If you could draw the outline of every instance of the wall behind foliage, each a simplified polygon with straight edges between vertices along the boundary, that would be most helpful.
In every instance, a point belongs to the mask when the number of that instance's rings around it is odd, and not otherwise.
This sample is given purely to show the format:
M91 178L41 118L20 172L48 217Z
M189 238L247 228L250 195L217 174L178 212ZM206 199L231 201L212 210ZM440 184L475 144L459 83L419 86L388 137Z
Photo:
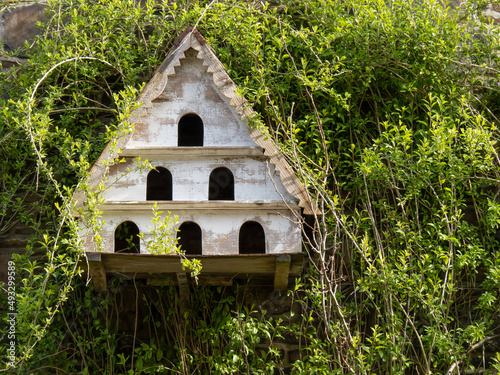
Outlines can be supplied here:
M320 302L332 302L332 300L324 299L325 300L315 299L304 299L304 305L309 304L314 307L307 311L311 315L307 315L310 319L297 320L291 323L296 323L297 325L291 334L282 339L274 340L274 346L279 347L280 351L277 356L283 356L286 360L278 359L286 364L294 361L299 354L297 339L299 333L306 332L310 338L310 353L303 351L302 359L310 365L316 361L320 361L320 363L325 363L325 367L329 367L333 360L329 357L319 358L326 353L333 353L339 356L346 354L346 362L351 366L358 363L352 359L360 360L360 367L364 366L363 357L357 353L367 353L371 355L370 359L365 360L367 364L375 363L375 370L370 370L367 365L366 373L389 373L381 370L377 372L377 368L386 368L384 363L397 355L389 352L391 350L398 350L393 353L400 353L403 349L403 344L400 349L395 345L391 347L386 344L390 341L396 338L393 332L401 333L401 337L405 336L402 342L412 350L417 347L415 355L418 358L419 345L423 347L427 342L416 343L416 338L421 339L428 339L432 328L436 330L435 337L439 337L441 341L435 343L429 339L429 353L435 353L437 359L435 363L444 363L443 368L447 363L447 368L451 369L449 373L460 363L454 360L451 356L457 353L457 348L461 348L465 352L469 346L471 351L475 348L480 347L475 343L485 339L480 334L478 339L474 337L475 333L483 330L483 326L478 324L475 326L466 322L463 326L467 325L467 329L471 331L470 338L466 337L466 341L467 345L462 343L459 339L454 339L451 334L447 331L449 326L454 327L448 322L441 321L436 317L437 324L433 321L429 323L425 320L429 316L419 317L418 323L424 325L424 329L419 326L413 327L416 335L406 339L406 335L413 332L409 329L402 332L403 328L397 324L405 319L411 323L413 323L411 319L407 315L403 316L403 312L409 311L412 315L416 310L418 313L425 312L425 306L421 309L410 307L404 310L404 305L397 305L399 299L389 300L388 296L401 296L402 285L406 285L404 281L400 282L396 278L376 279L378 281L371 283L373 279L365 278L360 285L368 291L362 295L358 300L344 298L342 302L354 312L345 320L341 321L347 323L344 331L345 337L341 335L340 339L336 336L327 336L328 338L333 337L332 342L335 343L330 346L328 341L318 343L316 332L311 328L318 328L308 324L312 321L322 321L317 318L325 316L324 321L331 324L324 326L325 332L341 332L344 327L340 327L340 323L339 315L341 318L346 311L340 310L338 312L333 308L340 305L332 304L328 309L324 309ZM11 1L6 2L0 0L0 39L4 41L1 44L4 56L0 58L3 70L7 71L15 65L25 63L29 53L36 54L36 48L31 50L23 55L16 53L16 49L25 42L23 40L29 41L37 32L36 24L37 20L43 21L43 2L33 3L35 2ZM100 351L94 349L96 342L91 340L95 338L102 339L104 337L102 328L98 327L99 321L92 315L100 308L110 302L103 297L93 295L87 290L82 288L78 292L86 294L85 298L81 297L80 301L84 301L90 305L79 306L73 311L66 311L66 315L64 315L64 319L68 319L68 322L63 322L56 327L72 327L72 330L66 331L75 332L82 335L83 339L77 339L78 345L85 345L81 343L87 341L86 333L90 335L88 342L92 342L92 350L88 349L85 354L94 354L99 355ZM118 332L124 331L127 335L127 340L135 336L134 326L137 321L142 322L144 317L148 314L147 310L143 315L142 309L142 297L153 290L151 287L142 285L136 288L135 284L127 283L119 284L119 290L112 292L113 301L117 301L117 305L115 310L110 308L105 311L119 311L120 315L120 321L116 330ZM10 218L1 218L4 224L0 226L0 272L5 269L4 264L11 258L11 254L18 252L22 253L30 238L33 230L23 226L21 222L15 221ZM236 331L229 329L237 323L241 323L239 310L237 315L234 311L229 311L230 307L229 303L224 306L222 294L216 295L212 289L211 292L215 294L206 300L214 302L213 304L206 304L206 301L197 305L207 306L205 314L215 317L211 320L215 321L221 314L218 309L227 308L226 316L228 319L225 331L220 329L220 324L215 329L211 326L203 328L205 334L204 339L213 333L213 337L209 337L211 341L214 337L220 339L220 345L222 349L226 350L228 341L233 344L237 343L236 338L228 334ZM249 293L253 295L247 305L254 305L260 311L266 310L266 318L271 317L277 320L281 318L282 314L289 314L290 317L294 311L291 308L291 303L289 297L274 293L270 290L266 289L255 293ZM489 5L484 7L483 12L484 14L498 24L500 23L500 6ZM27 199L24 197L20 197L26 204L26 214L30 214L29 207L35 206L38 200L37 196L32 196ZM462 303L462 298L459 294L456 305L461 308L459 316L463 317L462 310L466 311L470 307L466 303ZM60 341L56 333L56 329L51 329L51 335L46 335L45 339L48 344L52 338L55 342ZM387 275L395 275L396 273L384 272L391 269L384 264L380 264L380 276ZM216 344L211 343L212 347L207 344L208 341L202 341L203 345L192 345L197 348L209 348L216 347ZM321 294L315 294L311 293L311 296L325 295L320 284L315 286L317 291L321 289ZM9 90L5 87L0 88L1 95L8 96ZM334 298L343 298L337 290L332 288ZM459 0L450 1L450 5L455 7L461 5ZM189 328L189 322L196 322L198 317L190 317L192 321L186 320L187 324L183 325ZM378 298L376 293L371 292L383 289L382 298ZM420 295L411 301L427 302ZM172 325L170 319L167 324L160 326L166 329L170 329ZM54 285L59 286L64 279L54 279ZM442 295L440 291L438 300L444 300L445 292L444 286ZM207 356L208 360L213 357L213 352L207 349ZM107 360L112 357L105 351L103 356L103 360ZM137 334L138 339L146 339L138 329ZM361 337L367 338L360 347L358 340ZM401 19L403 20L399 25L405 25L407 12ZM346 295L349 295L351 289L346 290L348 286L341 291ZM262 344L265 347L268 343L256 343L256 348L260 349ZM424 285L430 285L429 280L424 279L420 282ZM237 294L232 288L227 294L231 294L231 298L235 299L232 295ZM154 296L147 301L158 302L158 297ZM236 346L233 348L229 348L237 353L242 349ZM165 293L169 293L175 288L163 288ZM358 303L366 310L360 308L358 312L354 310ZM248 324L249 329L254 330L256 320L252 324ZM367 330L354 332L354 328L361 327ZM133 347L133 342L127 341L124 346ZM387 284L393 285L394 289L388 292ZM5 274L0 274L0 281L5 281ZM106 336L109 342L114 342L114 337ZM379 269L372 267L365 272L371 272L372 269L378 272ZM311 40L314 40L315 32L310 32ZM354 52L362 55L363 51L361 47L360 49ZM367 316L373 320L366 320L366 324L364 324L364 316ZM136 312L135 303L141 304L141 306ZM362 59L355 59L357 66L361 65L357 61L363 62ZM471 308L469 312L474 313L480 310ZM379 324L385 324L387 320L389 323L381 329ZM165 300L169 301L177 301L174 297ZM242 332L240 338L248 339ZM446 347L450 342L454 343L454 346ZM467 352L460 358L466 358L469 352ZM230 332L225 336L219 332ZM71 298L76 298L77 293L74 293ZM485 293L484 297L491 297L491 295ZM96 328L96 332L90 332L92 328ZM352 341L342 341L346 337ZM488 329L485 334L489 335L491 331ZM161 357L160 350L155 353ZM156 326L156 322L150 322L155 324L151 324L152 327ZM233 356L228 355L228 359L232 360ZM422 55L430 49L424 49ZM246 314L246 317L251 317L253 314ZM370 346L366 343L378 343ZM392 314L395 307L397 314ZM316 314L317 311L321 311L322 315ZM445 357L444 359L438 358L437 355ZM342 38L336 42L343 43ZM383 329L391 329L389 333ZM316 353L316 356L308 355L312 353ZM306 369L300 373L308 373ZM360 102L360 107L366 103ZM393 66L391 61L390 67L392 70ZM46 347L53 347L45 343ZM309 373L318 373L311 370ZM356 348L352 343L358 344ZM34 297L31 301L37 301ZM66 310L66 304L62 307ZM436 336L442 332L442 336ZM136 350L142 350L142 346ZM322 351L328 346L328 350ZM419 52L414 55L420 56ZM393 55L397 58L402 56ZM35 297L40 299L39 294ZM374 334L369 337L368 333ZM301 33L297 35L304 37ZM80 321L81 326L76 323ZM26 330L31 329L31 327L27 327ZM424 330L429 327L428 332ZM355 335L353 340L351 334ZM221 300L221 303L214 303ZM375 261L371 263L377 265ZM469 293L473 293L472 288ZM184 315L182 319L187 319ZM440 327L445 327L440 331ZM410 353L409 358L414 353ZM398 362L394 362L396 367ZM426 367L431 366L426 363ZM96 373L106 373L101 371ZM43 353L42 348L39 352ZM486 356L491 357L490 353ZM273 1L274 4L279 1ZM393 85L388 87L392 89ZM407 289L413 293L413 290ZM263 373L272 373L268 371ZM418 371L415 373L424 373ZM350 320L351 316L355 317ZM341 350L346 347L345 351ZM404 114L403 110L400 114ZM219 318L218 322L222 322ZM95 327L91 326L95 323ZM297 327L300 323L301 327ZM298 45L303 45L297 42ZM387 148L382 151L387 151ZM415 273L416 277L419 274ZM387 314L388 310L391 313ZM258 321L259 325L262 322ZM184 326L180 323L179 326ZM457 324L458 327L463 327ZM461 332L457 329L456 332ZM172 336L177 336L173 333ZM488 340L492 337L487 337ZM306 356L311 357L306 359ZM84 329L79 327L86 327ZM95 361L100 364L98 360Z
M30 1L8 0L3 0L0 6L0 40L1 44L0 53L0 62L2 70L7 70L16 65L24 63L28 60L25 53L18 53L17 50L22 47L25 43L29 43L39 32L38 22L43 22L46 18L44 1L36 2ZM21 253L34 233L34 229L27 227L18 221L13 222L7 219L2 221L6 225L0 225L0 265L4 265L10 260L13 253ZM0 269L0 282L7 282L7 277L6 272L8 268L2 266ZM2 95L8 95L7 88L1 88ZM34 197L25 201L27 205L38 198Z

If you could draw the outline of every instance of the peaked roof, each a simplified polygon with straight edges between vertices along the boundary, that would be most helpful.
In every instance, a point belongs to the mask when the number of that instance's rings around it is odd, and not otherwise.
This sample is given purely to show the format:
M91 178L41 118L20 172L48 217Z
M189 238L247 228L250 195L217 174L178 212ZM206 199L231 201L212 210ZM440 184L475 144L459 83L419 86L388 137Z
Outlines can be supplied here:
M230 104L243 119L250 117L253 112L248 103L241 95L237 94L237 87L227 73L224 67L216 56L214 51L200 33L190 25L179 37L167 54L167 56L136 100L142 104L129 119L129 123L140 123L142 117L147 115L147 109L153 106L152 102L162 94L170 76L175 74L175 67L180 66L180 60L185 57L184 53L191 48L198 52L197 58L203 60L203 65L208 67L207 72L213 75L214 84L221 93L229 99ZM275 166L279 174L281 181L288 192L299 200L299 206L304 209L304 214L309 215L314 213L315 205L305 188L295 174L279 149L269 138L264 130L249 127L248 130L253 141L265 150L265 154ZM124 149L131 138L132 132L118 140L115 148L107 145L101 155L92 168L89 182L91 186L97 186L102 180L108 168L106 161L114 159L119 156L119 150Z

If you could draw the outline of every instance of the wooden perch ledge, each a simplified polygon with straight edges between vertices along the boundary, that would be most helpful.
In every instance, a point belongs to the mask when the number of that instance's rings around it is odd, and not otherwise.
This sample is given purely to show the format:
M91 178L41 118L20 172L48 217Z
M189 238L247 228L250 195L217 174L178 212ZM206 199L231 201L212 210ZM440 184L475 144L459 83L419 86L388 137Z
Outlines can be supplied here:
M210 277L215 281L212 285L228 285L232 279L240 275L268 276L272 278L274 289L282 291L287 289L289 277L299 277L303 268L304 254L292 254L220 255L187 255L189 259L195 258L201 260L202 268L199 278ZM162 285L161 278L170 275L177 285L180 275L184 286L187 278L181 275L189 271L183 270L179 255L124 254L92 252L87 252L88 269L97 291L107 290L107 275L116 273L134 275L138 279L147 279L149 285ZM83 268L87 269L87 264L82 264Z

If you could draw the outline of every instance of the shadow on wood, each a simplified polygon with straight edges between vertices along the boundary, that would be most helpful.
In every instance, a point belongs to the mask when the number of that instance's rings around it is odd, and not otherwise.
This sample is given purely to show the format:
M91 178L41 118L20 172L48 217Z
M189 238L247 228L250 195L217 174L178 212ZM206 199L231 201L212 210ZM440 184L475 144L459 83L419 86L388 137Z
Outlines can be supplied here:
M241 255L209 255L185 256L190 259L195 258L201 260L202 268L199 278L217 280L214 284L209 281L207 285L216 285L222 283L228 285L233 278L250 274L257 277L266 276L271 280L270 284L277 290L286 290L289 277L299 277L303 268L304 254L263 254ZM97 291L107 290L107 275L118 273L133 276L137 279L147 279L149 285L155 285L155 280L161 285L166 285L161 283L162 277L170 276L174 280L178 279L178 275L187 271L182 268L180 255L126 254L87 252L88 268L86 263L82 262L82 267L85 271L89 271Z

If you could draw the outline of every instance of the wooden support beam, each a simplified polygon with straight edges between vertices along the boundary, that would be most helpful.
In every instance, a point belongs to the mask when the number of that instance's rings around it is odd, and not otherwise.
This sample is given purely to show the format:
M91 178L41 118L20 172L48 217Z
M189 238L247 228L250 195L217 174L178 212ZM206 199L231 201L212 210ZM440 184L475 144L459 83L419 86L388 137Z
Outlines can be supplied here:
M274 278L274 289L276 290L283 291L287 289L291 262L291 258L290 254L279 254L276 259L276 266Z
M200 281L200 284L204 284L208 286L229 286L233 285L233 278L229 276L212 276L214 277L210 277L205 280Z
M101 258L101 253L88 252L86 253L89 269L90 275L95 287L95 290L99 292L107 290L107 284L106 271Z
M179 287L179 294L180 300L182 305L184 305L187 298L189 294L189 286L187 276L185 272L177 272L176 274Z
M170 277L163 277L165 278L157 277L150 277L148 278L147 279L147 285L150 286L162 287L167 286L172 286L176 285L176 282Z
M229 276L224 276L221 275L217 276L207 276L199 279L199 284L210 286L229 286L233 285L233 277ZM147 286L178 286L179 284L177 278L173 279L170 277L162 277L159 276L155 277L147 277ZM190 282L188 279L188 283Z
M233 279L238 280L245 279L247 275L252 275L258 278L265 278L266 286L271 280L276 290L286 290L289 278L300 276L303 269L304 253L292 253L290 254L274 254L190 255L186 257L199 259L203 266L198 283L210 286L227 286L232 285ZM89 270L97 290L107 290L106 275L119 274L140 279L146 279L149 286L179 286L179 295L183 298L188 296L190 280L189 275L183 270L179 255L123 254L111 253L87 252L87 262L82 261L82 268Z

